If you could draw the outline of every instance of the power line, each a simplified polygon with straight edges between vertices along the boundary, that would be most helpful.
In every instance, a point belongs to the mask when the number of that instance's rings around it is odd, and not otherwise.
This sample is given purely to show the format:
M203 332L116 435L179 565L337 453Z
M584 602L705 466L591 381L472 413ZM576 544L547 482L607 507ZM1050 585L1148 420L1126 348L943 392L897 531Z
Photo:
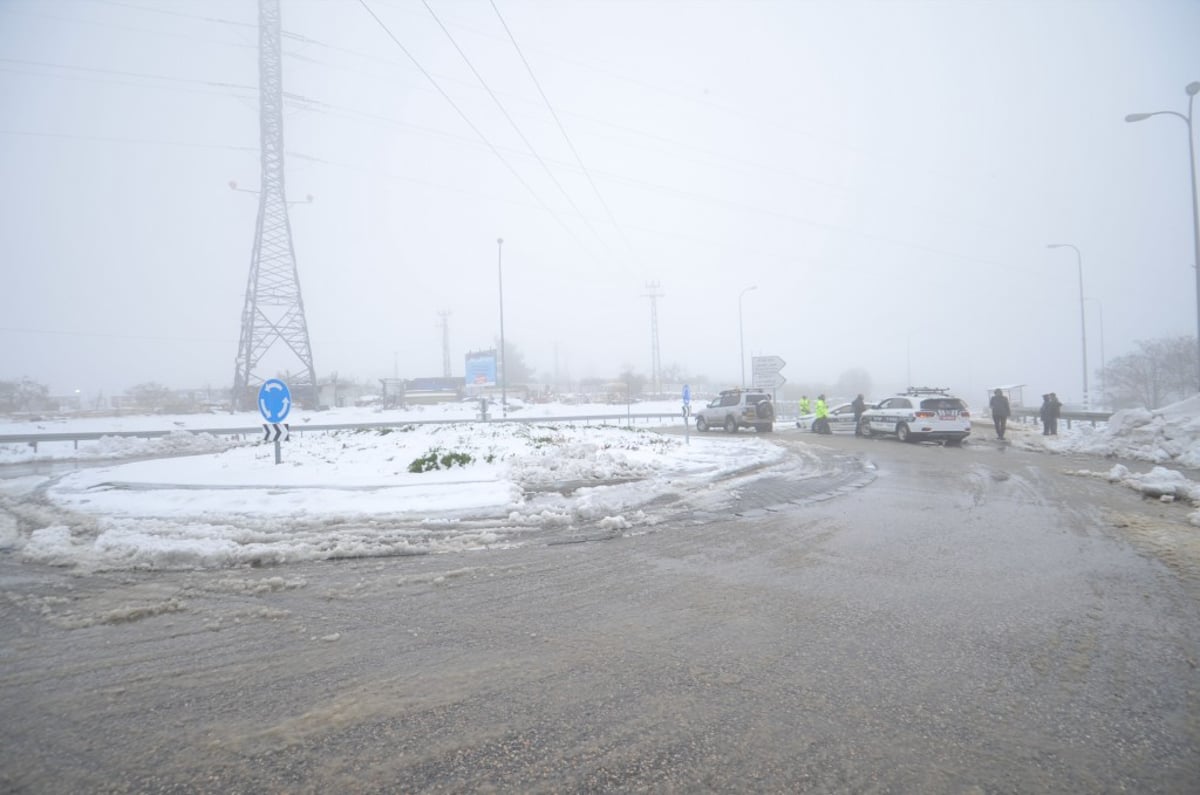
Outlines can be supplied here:
M587 252L588 250L561 217L553 211L479 128L469 118L434 78L399 40L364 0L358 1L385 33L405 54L416 67L434 86L441 95L476 134L550 216L556 219L568 234Z
M153 80L226 89L244 90L257 92L257 86L219 81L211 81L173 77L121 70L116 70L97 67L88 67L11 58L0 57L0 63L5 63L51 69L137 78L147 80Z
M55 22L87 25L144 34L149 34L156 37L171 37L204 44L210 44L238 48L252 48L256 45L243 42L222 41L197 37L171 31L163 31L76 17L68 17L45 13L28 11L6 7L0 7L0 13L51 20Z
M0 327L0 332L96 338L136 340L163 342L193 342L231 344L233 340L227 339L187 337L174 337L151 335L140 335L120 334L104 332L78 331L13 327Z
M618 232L629 251L636 259L637 255L624 232L595 183L554 108L550 102L524 54L508 26L494 0L489 0L491 5L543 101L586 178L614 228Z
M547 174L585 224L608 251L608 245L592 225L515 121L480 73L426 0L422 0L423 4L435 21L445 34L471 71L500 110L534 157L541 165Z
M127 8L144 12L165 15L180 18L198 20L211 23L247 28L257 30L257 23L226 19L186 13L159 8L143 6L118 0L85 0L94 4Z
M13 130L0 129L0 135L9 135L13 136L92 141L96 142L144 145L157 145L257 153L258 147L223 144L210 144L176 141L149 139L145 139L72 133L61 133L41 131Z

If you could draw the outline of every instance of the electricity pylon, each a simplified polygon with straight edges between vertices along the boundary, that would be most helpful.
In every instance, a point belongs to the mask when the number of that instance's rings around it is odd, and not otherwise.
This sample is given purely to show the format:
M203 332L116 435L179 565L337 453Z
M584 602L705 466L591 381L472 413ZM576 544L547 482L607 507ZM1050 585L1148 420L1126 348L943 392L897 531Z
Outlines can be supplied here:
M663 296L659 291L660 282L649 282L645 285L651 292L644 296L650 299L651 311L651 352L652 356L651 369L651 381L656 395L662 393L661 372L657 310L657 299Z
M259 0L260 156L261 180L255 238L243 312L232 397L234 409L244 409L256 401L252 390L277 373L261 374L255 371L266 354L278 343L288 350L284 351L286 364L300 363L300 373L289 374L290 386L298 402L316 407L319 402L317 382L300 288L285 191L280 0Z

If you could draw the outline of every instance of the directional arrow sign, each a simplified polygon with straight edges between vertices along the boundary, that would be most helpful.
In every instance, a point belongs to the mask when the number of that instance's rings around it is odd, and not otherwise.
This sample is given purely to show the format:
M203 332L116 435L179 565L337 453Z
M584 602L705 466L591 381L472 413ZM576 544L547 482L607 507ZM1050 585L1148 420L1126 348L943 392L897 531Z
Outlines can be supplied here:
M787 380L778 372L787 364L780 356L768 356L752 357L752 363L753 383L754 387L762 389L776 389L782 386Z

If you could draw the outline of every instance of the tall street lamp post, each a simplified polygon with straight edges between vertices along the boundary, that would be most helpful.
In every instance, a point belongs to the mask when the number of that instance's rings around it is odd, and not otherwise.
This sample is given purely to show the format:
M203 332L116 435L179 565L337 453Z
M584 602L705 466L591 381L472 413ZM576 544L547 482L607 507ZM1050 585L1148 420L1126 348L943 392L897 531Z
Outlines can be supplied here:
M1076 253L1078 270L1079 286L1079 298L1081 329L1082 350L1083 402L1085 409L1089 408L1087 370L1087 342L1083 285L1083 277L1081 253L1075 245L1067 243L1059 243L1055 244L1048 244L1046 248L1061 248L1065 247L1073 249Z
M499 307L500 331L500 352L499 359L502 393L502 416L507 417L505 351L503 299L502 250L503 238L497 238L498 254Z
M1189 98L1187 115L1174 111L1163 111L1130 114L1125 117L1125 122L1139 122L1154 116L1164 115L1175 116L1186 124L1189 148L1189 161L1191 180L1192 214L1194 245L1194 261L1193 266L1196 270L1197 324L1197 340L1198 362L1197 378L1200 379L1200 208L1197 197L1196 163L1194 137L1192 120L1194 98L1200 91L1200 81L1193 81L1186 86L1185 90Z
M1106 385L1105 370L1106 366L1105 349L1105 339L1103 315L1103 304L1099 299L1089 298L1086 300L1095 302L1098 307L1099 314L1100 334L1100 345L1101 367L1100 374L1101 406L1107 405Z
M757 285L752 285L742 290L739 294L738 302L739 310L739 332L740 354L741 376L741 386L745 388L745 368L744 345L742 299L745 293L756 289Z

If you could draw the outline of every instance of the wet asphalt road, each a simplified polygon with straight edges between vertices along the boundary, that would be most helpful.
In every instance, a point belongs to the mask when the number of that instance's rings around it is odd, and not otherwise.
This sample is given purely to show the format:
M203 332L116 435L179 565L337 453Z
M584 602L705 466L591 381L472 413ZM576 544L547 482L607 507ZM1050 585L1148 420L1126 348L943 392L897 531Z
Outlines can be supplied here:
M1069 469L1107 470L1111 463L1027 453L979 440L960 449L783 432L774 436L781 445L816 443L822 456L861 461L870 475L823 493L809 483L789 501L786 485L769 481L743 488L737 514L682 516L651 529L604 540L482 552L202 572L83 574L21 565L0 552L0 792L803 792L1197 792L1200 781L1200 554L1184 506L1157 503L1100 480L1063 474Z

